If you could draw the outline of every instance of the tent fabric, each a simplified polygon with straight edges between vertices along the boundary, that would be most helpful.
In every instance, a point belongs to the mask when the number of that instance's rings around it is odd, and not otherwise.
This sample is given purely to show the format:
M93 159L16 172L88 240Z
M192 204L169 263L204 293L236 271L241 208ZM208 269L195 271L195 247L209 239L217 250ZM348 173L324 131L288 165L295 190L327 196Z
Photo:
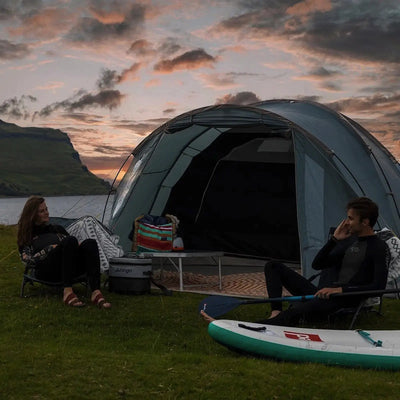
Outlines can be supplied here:
M399 202L400 186L400 170L394 157L367 131L349 118L315 102L291 100L270 100L249 106L225 105L211 106L191 111L175 118L158 128L138 145L132 152L133 160L118 187L114 200L109 226L120 238L120 243L126 251L132 248L128 236L136 217L143 214L157 215L174 214L181 220L181 235L188 250L215 250L300 263L305 277L314 274L310 264L316 253L326 240L329 229L345 217L345 204L356 196L368 196L379 204L380 214L377 229L385 226L400 234Z

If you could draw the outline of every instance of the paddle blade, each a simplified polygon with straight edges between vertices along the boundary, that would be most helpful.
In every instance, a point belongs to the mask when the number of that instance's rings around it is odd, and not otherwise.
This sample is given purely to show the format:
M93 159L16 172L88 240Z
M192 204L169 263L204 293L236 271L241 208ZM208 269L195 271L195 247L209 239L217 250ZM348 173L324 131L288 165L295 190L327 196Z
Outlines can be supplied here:
M227 313L241 304L246 302L237 298L224 296L209 296L202 301L199 305L198 312L204 310L210 317L215 318Z

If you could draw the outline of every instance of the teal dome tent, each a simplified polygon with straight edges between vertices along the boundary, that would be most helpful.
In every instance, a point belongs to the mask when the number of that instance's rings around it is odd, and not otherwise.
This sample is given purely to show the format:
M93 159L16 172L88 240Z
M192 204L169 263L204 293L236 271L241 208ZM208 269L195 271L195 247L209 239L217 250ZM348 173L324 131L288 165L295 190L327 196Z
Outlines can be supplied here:
M316 253L326 240L329 229L345 217L345 204L356 196L368 196L379 204L380 216L376 228L388 227L399 235L400 171L397 162L387 149L362 127L347 117L315 102L291 100L271 100L247 106L221 105L202 108L180 115L160 127L143 140L132 152L132 162L119 185L114 199L109 226L120 238L120 243L128 252L132 244L128 238L135 218L143 214L159 215L174 214L181 220L180 226L186 249L197 250L218 250L242 255L267 257L301 264L304 276L312 276L311 262Z

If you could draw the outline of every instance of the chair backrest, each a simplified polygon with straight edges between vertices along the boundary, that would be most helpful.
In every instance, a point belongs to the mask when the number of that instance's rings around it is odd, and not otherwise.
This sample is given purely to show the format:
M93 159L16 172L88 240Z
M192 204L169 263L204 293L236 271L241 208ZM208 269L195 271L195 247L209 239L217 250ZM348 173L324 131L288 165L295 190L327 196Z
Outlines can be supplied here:
M382 230L375 232L381 240L385 241L389 249L390 253L390 259L388 269L388 275L386 288L390 289L396 287L400 276L400 240L392 231L387 228L383 228Z

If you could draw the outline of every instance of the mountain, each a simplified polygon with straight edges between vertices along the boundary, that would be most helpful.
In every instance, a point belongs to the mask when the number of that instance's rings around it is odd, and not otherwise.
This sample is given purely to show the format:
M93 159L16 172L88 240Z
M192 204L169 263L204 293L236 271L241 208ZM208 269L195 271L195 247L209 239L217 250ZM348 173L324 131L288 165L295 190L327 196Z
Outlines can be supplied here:
M95 176L82 164L78 153L74 148L67 134L57 129L30 127L25 128L0 120L0 196L28 196L34 194L46 196L69 195L83 195L106 194L110 188L109 183Z

